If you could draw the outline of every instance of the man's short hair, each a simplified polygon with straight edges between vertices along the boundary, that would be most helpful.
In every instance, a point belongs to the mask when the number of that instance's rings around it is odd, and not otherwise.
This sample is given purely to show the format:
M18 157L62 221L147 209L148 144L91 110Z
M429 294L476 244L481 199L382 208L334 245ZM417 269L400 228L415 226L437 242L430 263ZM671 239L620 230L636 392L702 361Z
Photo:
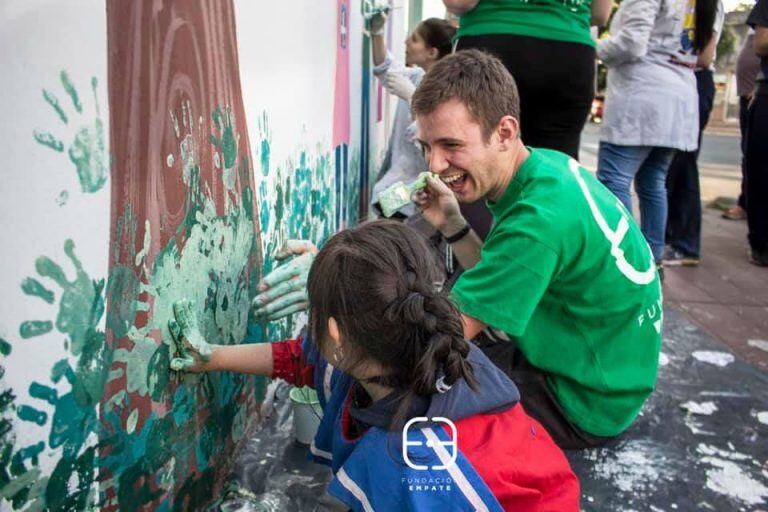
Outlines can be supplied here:
M438 61L426 74L412 97L412 112L414 116L427 115L434 112L440 105L455 98L464 104L473 118L481 125L484 137L488 139L502 117L509 115L519 120L519 99L517 87L513 77L498 58L478 50L471 49L457 52Z

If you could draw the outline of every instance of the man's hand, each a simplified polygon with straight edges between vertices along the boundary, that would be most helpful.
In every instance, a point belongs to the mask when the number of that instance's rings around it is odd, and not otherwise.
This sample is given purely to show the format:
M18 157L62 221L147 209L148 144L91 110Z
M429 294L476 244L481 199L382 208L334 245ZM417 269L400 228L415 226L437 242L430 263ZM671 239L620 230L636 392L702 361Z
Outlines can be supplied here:
M170 363L171 370L179 371L201 371L204 364L209 361L214 347L208 343L200 332L194 306L189 300L182 300L174 303L173 307L175 319L170 320L168 325L177 357L173 358Z
M410 103L412 97L416 88L409 78L400 71L388 71L384 76L382 81L384 86L390 94L392 94Z
M428 186L415 192L412 199L420 209L423 216L431 225L445 236L452 236L462 229L466 225L466 221L462 216L458 202L453 192L438 178L431 176L425 178Z
M281 265L265 277L259 284L258 288L260 293L252 300L255 317L273 321L294 313L306 310L308 306L307 285L308 274L314 258L318 251L315 245L311 241L297 240L288 240L274 257L280 262L292 256L298 256L286 264Z

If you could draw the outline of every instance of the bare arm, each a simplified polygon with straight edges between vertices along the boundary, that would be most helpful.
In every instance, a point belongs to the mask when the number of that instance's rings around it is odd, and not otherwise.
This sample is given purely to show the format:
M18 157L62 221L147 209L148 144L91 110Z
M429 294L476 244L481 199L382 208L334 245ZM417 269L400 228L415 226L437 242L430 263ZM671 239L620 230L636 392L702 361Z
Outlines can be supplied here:
M768 27L757 26L755 29L755 33L753 42L753 46L756 54L761 57L768 57Z
M703 69L707 68L712 64L716 47L717 39L717 34L714 32L712 37L706 46L699 54L697 57L697 68Z
M470 232L459 240L451 244L452 251L464 269L468 270L475 266L480 260L480 254L483 243L474 231L470 229ZM446 231L449 235L454 234L459 231L460 228L450 231Z
M486 328L486 324L470 316L466 315L462 313L461 316L464 329L464 338L467 340L472 340L478 335Z
M475 8L479 1L480 0L442 0L447 10L452 13L459 16L468 12Z
M271 376L273 372L273 359L271 343L260 343L258 344L230 345L212 345L212 351L209 360L190 368L189 371L229 371L264 376Z
M612 6L612 0L593 0L591 6L591 25L603 27L607 24L610 17Z

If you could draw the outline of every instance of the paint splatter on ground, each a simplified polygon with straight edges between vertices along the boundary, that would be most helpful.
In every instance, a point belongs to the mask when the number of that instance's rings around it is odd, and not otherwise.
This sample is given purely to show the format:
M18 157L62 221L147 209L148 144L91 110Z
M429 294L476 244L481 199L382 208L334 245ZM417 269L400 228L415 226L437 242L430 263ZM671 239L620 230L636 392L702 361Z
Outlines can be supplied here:
M768 340L756 340L750 339L752 340L748 340L747 344L752 347L758 348L759 349L768 352Z
M719 351L694 351L691 356L698 361L714 365L720 367L724 367L734 362L735 358L733 354Z
M680 407L685 410L692 414L701 415L712 415L718 409L714 402L709 401L700 403L692 401L684 402Z

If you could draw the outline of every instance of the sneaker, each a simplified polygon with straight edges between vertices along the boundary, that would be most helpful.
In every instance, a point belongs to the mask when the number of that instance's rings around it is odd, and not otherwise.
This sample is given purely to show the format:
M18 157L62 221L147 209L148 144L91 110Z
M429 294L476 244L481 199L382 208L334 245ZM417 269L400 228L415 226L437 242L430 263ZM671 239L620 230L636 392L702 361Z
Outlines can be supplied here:
M697 257L689 256L680 251L677 250L672 247L668 246L665 250L662 260L665 266L698 266L701 260Z
M747 215L745 210L741 207L737 205L737 206L732 207L722 213L722 218L729 220L734 220L736 221L741 220L745 220Z
M759 251L752 249L750 252L750 263L755 264L753 265L764 267L768 267L768 250Z

